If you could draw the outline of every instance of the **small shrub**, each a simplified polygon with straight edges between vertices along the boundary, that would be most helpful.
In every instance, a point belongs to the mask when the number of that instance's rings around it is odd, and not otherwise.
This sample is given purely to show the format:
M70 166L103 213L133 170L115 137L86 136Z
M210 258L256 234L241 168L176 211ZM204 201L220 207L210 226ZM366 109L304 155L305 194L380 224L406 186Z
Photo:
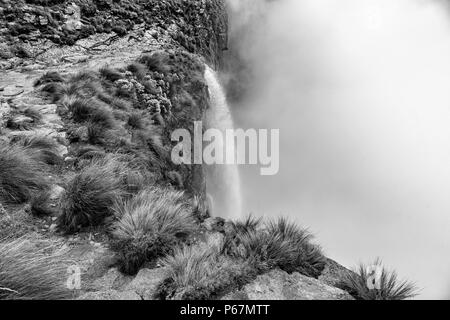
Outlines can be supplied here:
M135 274L146 261L150 261L159 256L169 253L175 245L190 235L196 228L196 224L192 214L192 208L184 198L183 193L164 189L150 188L142 191L131 199L121 203L116 206L116 216L120 217L118 221L114 224L112 234L115 240L113 246L119 255L119 262L121 270L126 273L131 274Z
M0 145L0 199L9 203L22 203L28 201L34 193L46 189L48 186L48 181L45 175L43 164L36 160L36 154L26 148L18 146L10 146Z
M0 300L6 299L49 300L57 300L70 298L72 294L66 287L67 273L67 268L69 264L62 254L56 253L48 254L46 253L51 247L40 249L25 239L21 238L16 240L0 242Z
M373 289L369 288L369 282L372 276L369 269L365 265L361 264L356 272L349 272L341 285L342 289L348 291L355 299L362 300L403 300L412 298L417 295L417 289L415 285L407 281L399 281L396 271L389 271L382 266L381 262L378 258L373 265L380 269L379 288L375 288L375 282Z

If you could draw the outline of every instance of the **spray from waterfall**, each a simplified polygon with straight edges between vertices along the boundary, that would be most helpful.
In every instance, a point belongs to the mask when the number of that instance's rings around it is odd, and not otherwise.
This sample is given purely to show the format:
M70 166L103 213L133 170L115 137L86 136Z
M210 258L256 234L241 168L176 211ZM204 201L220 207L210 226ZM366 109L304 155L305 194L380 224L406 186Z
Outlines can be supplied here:
M448 1L432 0L228 0L230 19L230 75L225 78L235 122L240 127L280 127L280 174L273 177L263 177L241 166L244 211L257 214L289 216L314 231L329 256L348 266L381 256L386 264L395 267L403 277L415 280L423 289L421 298L442 298L447 294L450 275L450 256L443 253L450 251L450 198L447 193L450 188L450 19Z
M228 219L237 219L241 217L241 209L242 203L239 170L237 164L217 164L215 165L205 166L206 174L206 186L208 195L210 198L213 215ZM209 89L210 101L210 108L207 113L207 127L220 130L223 134L228 129L234 129L233 119L227 102L224 90L218 79L216 72L206 65L205 78ZM223 142L222 148L226 154L231 152L234 153L234 144Z

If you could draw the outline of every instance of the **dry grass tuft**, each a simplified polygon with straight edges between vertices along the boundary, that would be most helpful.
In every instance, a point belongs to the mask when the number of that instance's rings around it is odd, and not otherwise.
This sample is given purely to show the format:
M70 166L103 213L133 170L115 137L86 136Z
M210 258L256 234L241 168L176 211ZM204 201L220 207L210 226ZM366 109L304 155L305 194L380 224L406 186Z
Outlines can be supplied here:
M70 298L73 294L66 288L67 272L67 268L69 264L62 254L56 253L48 254L47 251L56 249L51 247L38 248L29 241L23 238L19 239L0 242L0 300L9 299L46 300L57 300Z
M196 230L197 226L192 213L192 208L182 192L176 192L168 189L150 188L142 191L134 197L129 200L119 203L116 207L116 215L120 219L114 224L112 234L115 239L114 247L119 254L121 271L131 274L135 274L145 262L170 252L175 245L187 237Z

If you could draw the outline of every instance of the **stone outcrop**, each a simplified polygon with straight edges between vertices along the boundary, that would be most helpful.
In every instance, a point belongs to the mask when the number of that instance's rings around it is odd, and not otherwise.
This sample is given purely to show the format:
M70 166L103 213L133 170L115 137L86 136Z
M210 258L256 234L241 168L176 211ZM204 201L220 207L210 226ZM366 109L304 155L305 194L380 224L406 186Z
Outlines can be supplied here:
M257 277L257 279L246 285L241 289L231 293L222 298L224 300L354 300L346 291L333 287L313 278L307 277L298 273L289 274L278 269Z

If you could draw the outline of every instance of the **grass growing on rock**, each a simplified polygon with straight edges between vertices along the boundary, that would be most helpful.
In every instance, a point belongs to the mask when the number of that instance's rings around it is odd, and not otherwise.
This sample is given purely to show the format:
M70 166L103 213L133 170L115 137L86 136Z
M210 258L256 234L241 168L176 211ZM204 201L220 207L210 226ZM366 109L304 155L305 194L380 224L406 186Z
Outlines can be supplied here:
M252 262L255 268L261 273L275 268L279 268L289 273L296 272L312 277L318 277L324 268L325 264L325 258L319 247L311 242L312 236L308 231L282 218L276 221L269 221L264 228L258 228L260 221L250 218L247 221L238 225L235 238L228 242L229 248L228 247L229 254Z
M418 294L417 287L411 282L404 280L399 280L396 272L387 270L386 268L382 266L381 260L377 259L372 265L374 268L361 264L356 272L348 273L346 277L343 280L341 287L352 295L356 300L401 300L410 299L414 297ZM372 273L375 269L379 269L379 273ZM372 286L368 286L371 282Z
M176 249L173 254L167 256L161 260L162 265L167 268L167 277L158 290L158 297L162 299L171 298L193 300L214 298L248 283L259 275L274 269L279 268L289 273L298 272L311 277L319 277L325 265L325 259L319 247L311 243L311 234L307 231L284 219L273 221L263 224L260 219L249 216L245 221L235 223L233 232L228 232L223 241L217 244L200 244Z
M206 300L217 296L231 289L247 283L256 276L256 272L249 262L241 259L235 259L222 253L222 249L220 245L211 245L207 243L203 243L193 246L185 246L175 249L173 254L161 259L161 263L168 271L165 281L159 286L157 296L162 299L172 298L186 300Z
M62 160L58 152L58 143L52 138L48 136L40 135L35 136L23 136L19 137L16 143L31 151L31 155L38 161L52 165L61 164Z
M184 193L173 191L169 189L150 188L142 191L134 197L126 201L119 203L116 207L116 215L120 218L113 226L112 234L114 238L114 248L118 252L120 269L127 274L135 274L145 262L153 260L160 256L171 252L173 247L188 237L197 229L197 225L193 215L193 209L191 205L185 198Z
M22 238L14 240L7 240L0 243L0 300L8 299L47 300L66 299L70 298L72 294L66 287L67 272L67 262L62 255L57 253L51 254L45 253L50 247L42 248L38 248L28 240Z

